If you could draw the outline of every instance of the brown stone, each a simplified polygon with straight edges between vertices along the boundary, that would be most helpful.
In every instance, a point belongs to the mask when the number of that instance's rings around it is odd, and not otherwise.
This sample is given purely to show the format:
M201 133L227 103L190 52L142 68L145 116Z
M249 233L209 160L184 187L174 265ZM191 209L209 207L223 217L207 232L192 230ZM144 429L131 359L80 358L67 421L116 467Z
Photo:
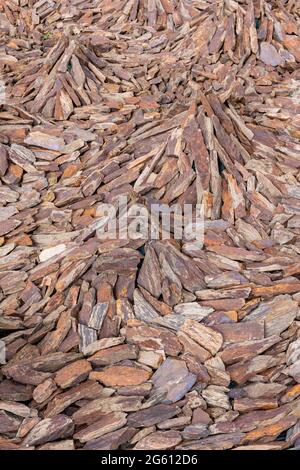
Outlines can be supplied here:
M42 383L35 388L33 392L33 398L37 403L41 403L49 398L52 394L57 388L57 387L53 379L47 379Z
M67 437L73 434L74 426L72 419L64 415L58 415L53 418L47 418L39 422L29 433L24 439L23 444L27 446L30 445L38 445L58 439Z
M173 405L166 405L162 404L160 405L156 405L152 407L146 408L148 409L138 411L129 415L128 420L128 425L135 427L148 427L166 420L171 418L175 416L179 413L179 408Z
M217 353L221 347L223 343L223 339L221 334L217 332L210 328L198 323L193 320L186 320L181 328L181 332L182 331L207 350L213 355Z
M54 379L56 383L59 387L64 389L69 388L73 386L78 384L86 379L92 369L90 363L86 360L80 360L64 367L57 372Z
M124 428L108 433L101 437L87 442L84 446L84 450L115 450L119 448L123 444L131 440L134 435L136 435L137 431L136 429L128 427L124 427Z
M137 411L141 408L142 404L142 399L139 397L131 396L133 397L116 396L112 397L107 398L103 397L90 401L73 414L72 417L76 425L80 425L84 423L91 423L95 421L105 413L110 412L132 412Z
M150 434L142 439L135 445L134 450L161 450L172 449L182 441L181 434L176 431L159 431L154 433Z
M106 414L98 421L94 423L80 431L74 434L74 439L76 439L83 443L96 439L106 434L114 431L120 428L126 424L126 414L121 412L114 412Z
M97 367L102 366L113 364L119 362L123 360L129 359L133 360L138 358L138 349L135 345L125 344L121 345L117 345L107 349L103 349L97 352L88 359L92 365Z
M152 376L151 380L154 385L153 394L157 393L166 395L162 402L167 403L173 403L179 400L192 388L196 381L196 376L189 372L184 361L176 359L167 358Z
M118 387L132 385L137 385L141 384L145 382L151 377L151 373L147 371L140 368L124 366L112 366L107 368L100 372L95 371L90 373L90 379L99 381L106 386Z

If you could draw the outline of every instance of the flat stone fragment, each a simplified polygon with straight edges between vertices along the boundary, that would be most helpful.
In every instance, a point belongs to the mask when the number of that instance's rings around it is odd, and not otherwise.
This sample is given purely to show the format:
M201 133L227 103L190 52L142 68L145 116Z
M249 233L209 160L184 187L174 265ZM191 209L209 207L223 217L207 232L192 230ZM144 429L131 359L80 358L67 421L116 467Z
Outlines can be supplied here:
M23 445L27 446L34 445L34 446L46 443L47 442L54 441L58 439L62 439L72 435L74 429L74 425L72 419L65 415L56 415L54 418L47 418L39 422L28 434L23 441Z
M282 395L280 400L281 402L282 403L288 403L299 397L300 393L300 384L296 384L287 390L285 394L283 396Z
M56 382L52 379L47 379L42 383L35 388L33 392L33 398L37 403L41 403L48 399L52 394L52 393L56 391L57 387Z
M94 329L87 326L83 324L79 324L78 327L78 331L80 338L80 352L81 350L85 354L86 349L97 341L97 331Z
M83 350L85 356L91 356L101 350L104 350L121 344L124 343L125 338L123 337L113 337L111 338L103 338L100 340L95 341L84 348L84 352Z
M210 378L209 382L213 385L217 385L224 386L226 387L230 385L230 381L231 381L229 373L225 370L225 366L220 356L217 356L210 359L205 362L205 367L208 373Z
M262 319L265 323L265 336L268 337L274 335L278 335L288 328L289 326L296 317L298 310L298 304L288 295L280 295L267 302L263 302L245 318L246 322L252 320L257 320Z
M227 450L232 448L236 446L241 443L245 434L240 432L236 432L229 434L220 434L216 436L209 436L205 438L197 440L191 441L183 445L177 447L177 449L182 450Z
M132 385L139 385L147 381L151 377L151 373L143 369L134 367L122 366L112 366L107 368L100 372L95 371L90 373L90 379L94 380L98 380L106 386L118 387Z
M159 265L157 257L154 249L149 245L137 280L138 284L144 288L155 297L158 298L161 293L161 286Z
M59 387L64 389L69 388L73 386L78 384L83 381L87 378L92 368L90 364L87 360L80 360L74 362L71 364L64 367L57 372L54 379L56 383Z
M227 410L231 408L229 400L227 393L229 391L226 387L213 385L209 385L204 391L203 389L202 395L208 405L223 408Z
M208 413L200 408L197 408L193 411L192 424L206 424L206 425L211 423L211 419Z
M131 438L130 444L135 444L141 440L145 437L152 433L156 431L156 427L154 426L148 426L150 427L146 427L136 432L136 433L132 439Z
M282 282L278 283L274 284L276 285L261 287L252 287L251 291L253 296L256 297L271 298L277 295L284 294L292 294L297 293L299 292L300 282L290 282L292 283L285 282Z
M132 325L128 325L126 328L126 342L131 343L137 344L141 348L158 350L156 349L163 349L167 355L176 356L181 352L182 347L175 333L168 330L169 329L150 326L142 322Z
M181 416L176 418L168 419L167 420L157 424L157 428L162 430L171 429L180 429L184 428L187 424L189 424L191 420L191 416Z
M107 302L103 302L94 306L93 310L92 310L90 318L88 324L89 327L98 330L100 330L104 320L106 314L108 309L108 304Z
M17 209L11 206L7 207L4 207L0 209L0 222L8 219L12 216L17 213ZM8 252L6 253L9 253L9 249ZM3 253L4 255L4 252Z
M236 400L235 398L233 405L233 409L238 411L241 412L245 412L252 411L258 409L273 409L278 407L278 402L277 398L257 398L253 399L247 398L237 398Z
M9 401L0 401L0 410L3 410L18 416L25 418L32 415L32 416L36 413L32 410L28 407L27 406L20 403L16 403Z
M106 349L102 349L94 354L88 358L92 365L97 367L104 366L112 364L128 359L132 360L137 359L138 355L138 350L137 346L128 344L120 344L122 345L117 345Z
M26 418L22 421L22 422L18 429L18 431L16 435L17 438L20 439L24 438L41 420L42 419L37 416L30 417L30 416Z
M154 351L140 350L138 358L138 362L142 364L144 364L153 368L153 369L157 369L165 359L165 355L163 350L158 351Z
M45 417L52 417L57 415L63 411L69 406L77 401L81 399L91 399L99 397L102 393L102 386L96 382L92 381L87 381L83 383L71 388L71 389L57 395L49 402L45 411Z
M131 440L134 435L136 435L137 431L136 429L128 427L123 427L123 428L106 434L99 438L89 441L82 447L86 450L116 450L123 444Z
M207 276L205 279L206 283L209 288L218 288L231 287L235 285L246 284L247 280L244 276L237 272L226 272L228 273L223 273L213 276Z
M241 361L245 361L250 359L255 356L262 353L267 350L272 346L276 344L280 341L280 337L275 335L264 339L258 340L253 340L245 341L241 342L231 343L227 346L220 352L220 356L225 364L230 364L237 363Z
M193 424L184 428L183 432L182 433L183 438L188 441L207 437L209 434L209 430L206 424Z
M287 431L287 435L286 437L289 444L293 444L299 439L300 435L300 422L298 421L294 426Z
M124 396L148 396L150 393L153 386L151 382L147 382L139 385L132 385L121 387L118 390L119 395Z
M195 341L187 334L182 331L178 331L177 336L179 340L182 344L183 345L184 353L192 355L194 357L202 363L203 363L212 356L210 352Z
M267 442L271 438L275 439L278 436L284 431L292 427L298 419L292 416L287 416L281 420L276 423L265 426L258 429L250 432L245 435L242 441L243 444L248 443L254 442L260 440L262 443L264 439Z
M225 343L232 343L255 340L259 340L264 338L264 321L248 321L246 322L232 323L216 325L215 324L214 329L222 334Z
M64 148L65 144L64 140L62 138L58 138L41 132L35 131L29 134L29 135L24 141L26 144L41 147L45 149L61 151Z
M196 376L189 372L184 361L176 359L167 358L154 374L151 379L154 384L153 393L167 393L163 401L165 403L173 403L179 400L192 388L196 381Z
M2 434L15 433L18 429L21 423L21 420L15 416L8 413L2 410L0 410L0 433Z
M188 319L188 318L193 319L197 321L200 321L214 311L213 310L213 309L209 307L205 307L193 302L186 302L188 303L183 303L179 304L174 307L174 312L179 315L183 315L184 317Z
M265 398L274 398L278 396L286 389L286 385L277 383L273 382L275 383L255 383L244 386L242 390L246 392L248 398L253 398L255 399L260 398L264 399Z
M4 145L0 144L0 176L4 176L8 167L8 163L7 156L8 158L7 151Z
M212 354L214 355L218 352L221 347L223 343L223 338L221 334L215 331L211 328L198 323L193 320L186 320L182 326L180 330L189 336L195 341L206 349Z
M249 287L244 288L240 287L236 288L215 290L211 289L207 289L200 291L196 291L196 295L198 299L202 300L209 300L228 299L228 298L232 299L247 298L251 292L251 288ZM204 308L206 307L201 307Z
M135 427L148 427L166 420L175 416L178 414L179 410L176 406L172 405L159 404L161 405L156 405L146 409L138 411L129 415L128 420L128 425Z
M161 450L172 449L182 441L182 438L180 433L176 431L160 431L150 434L142 439L135 445L134 450Z
M292 364L287 368L285 369L284 373L287 374L292 377L298 383L300 383L300 358L299 360Z
M278 363L275 357L268 355L261 355L263 356L258 356L251 359L250 360L240 364L238 363L233 365L228 368L229 374L230 372L231 379L239 384L245 383L249 378L274 366Z
M234 450L239 451L256 451L281 450L285 449L287 443L283 442L273 442L275 443L262 444L239 446L234 448Z
M201 305L204 306L212 308L215 310L226 311L239 310L243 308L245 304L245 300L241 299L237 298L239 299L227 299L213 300L209 300L201 301Z
M298 339L290 343L287 350L286 355L286 361L287 365L291 365L300 359L300 338L298 338Z
M71 439L67 439L65 440L61 440L61 441L44 444L38 447L37 450L42 451L70 451L75 450L75 445L73 440Z
M44 372L55 372L60 369L64 366L77 360L81 358L82 354L75 352L66 353L60 352L54 352L48 354L44 356L39 356L33 359L30 365L33 369Z
M290 34L285 37L284 42L285 47L292 53L297 61L300 62L300 54L299 50L300 46L300 38L294 34Z
M115 396L113 397L107 397L109 398L101 397L90 401L73 414L72 417L76 425L79 425L85 423L89 423L93 421L96 421L98 416L101 417L105 413L118 411L127 412L132 412L137 411L141 408L142 404L142 400L140 397L130 396L132 397L120 396Z
M32 399L33 387L29 385L20 384L9 380L3 380L0 384L0 400L9 400L19 402L26 402Z
M66 244L61 244L54 247L49 248L42 251L39 256L40 262L44 262L58 255L59 255L65 251L67 247Z
M115 412L106 414L96 422L86 427L82 430L74 434L74 439L76 439L83 443L96 439L106 434L116 430L126 425L126 414L121 412Z
M1 438L0 441L0 450L14 450L12 451L19 450L34 450L34 447L32 446L25 447L21 445L17 444L16 444L10 440L5 438Z
M260 60L263 62L267 65L269 65L276 67L274 66L283 65L284 61L280 54L277 51L275 47L271 44L266 42L262 42L260 46Z
M4 221L1 221L0 224L0 236L9 234L12 231L20 225L21 225L21 222L17 220L8 220Z

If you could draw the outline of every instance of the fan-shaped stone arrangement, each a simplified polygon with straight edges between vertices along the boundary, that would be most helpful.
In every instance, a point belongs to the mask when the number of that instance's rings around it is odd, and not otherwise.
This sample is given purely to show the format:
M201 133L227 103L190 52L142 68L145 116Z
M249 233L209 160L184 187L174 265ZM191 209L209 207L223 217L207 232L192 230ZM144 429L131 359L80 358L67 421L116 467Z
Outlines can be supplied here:
M173 449L216 450L223 449L278 450L300 446L300 336L299 331L300 245L300 91L300 13L297 1L233 0L133 0L125 1L80 0L0 1L0 356L0 449ZM147 233L136 239L121 236L121 228L112 240L97 237L99 222L108 223L103 213L107 203L117 208L120 195L145 210L154 205L201 205L204 218L204 241L174 236L175 216L170 217L171 235L166 239L164 227L158 227L159 239L151 239ZM125 215L117 210L118 223Z

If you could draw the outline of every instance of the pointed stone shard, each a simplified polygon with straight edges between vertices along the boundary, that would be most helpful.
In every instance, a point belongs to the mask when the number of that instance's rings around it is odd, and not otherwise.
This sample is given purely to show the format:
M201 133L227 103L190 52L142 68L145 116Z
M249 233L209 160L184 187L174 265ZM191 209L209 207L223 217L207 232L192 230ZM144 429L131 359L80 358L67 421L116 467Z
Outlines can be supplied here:
M154 249L150 244L147 249L145 257L141 268L139 274L137 281L139 285L146 289L152 295L157 298L161 295L161 281L160 277L161 277L158 260Z

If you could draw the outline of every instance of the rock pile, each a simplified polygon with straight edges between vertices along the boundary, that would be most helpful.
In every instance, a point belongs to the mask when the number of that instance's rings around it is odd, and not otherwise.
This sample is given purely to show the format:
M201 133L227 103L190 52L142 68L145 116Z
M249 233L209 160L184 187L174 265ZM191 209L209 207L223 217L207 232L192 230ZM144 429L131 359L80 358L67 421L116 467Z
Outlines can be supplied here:
M300 173L300 9L296 0L0 0L0 364L0 449L248 449L277 450L300 446ZM99 221L107 222L102 212L107 203L117 206L119 195L143 209L153 204L202 205L204 220L204 245L197 240L173 237L175 218L171 217L171 237L154 239L144 236L134 239L117 236L106 241L97 236Z

